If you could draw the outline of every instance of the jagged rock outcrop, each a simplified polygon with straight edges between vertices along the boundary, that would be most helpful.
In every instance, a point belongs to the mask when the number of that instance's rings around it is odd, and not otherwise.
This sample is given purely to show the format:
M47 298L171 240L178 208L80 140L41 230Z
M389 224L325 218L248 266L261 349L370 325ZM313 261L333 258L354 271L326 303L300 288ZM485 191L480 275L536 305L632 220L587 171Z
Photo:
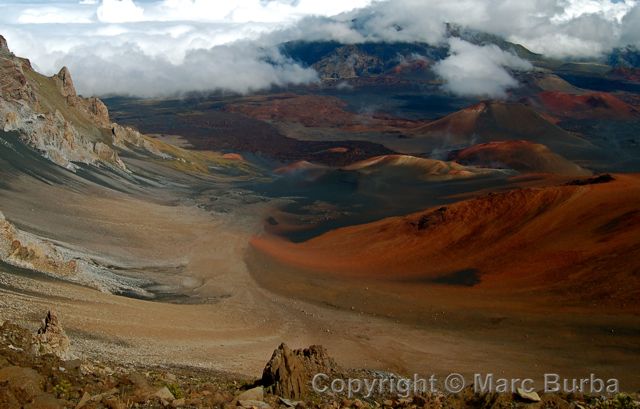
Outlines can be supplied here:
M76 274L78 270L78 264L70 255L66 254L54 245L53 243L42 240L33 235L20 231L4 217L0 211L0 260L4 262L12 265L58 276L68 276Z
M6 39L1 35L0 36L0 52L10 52Z
M41 152L44 157L61 166L73 171L77 169L76 162L94 165L105 165L127 171L126 167L114 149L102 140L103 130L111 126L107 107L97 98L84 98L77 95L69 70L64 66L57 75L50 78L45 77L33 71L29 61L16 57L10 51L3 37L0 55L0 126L6 132L16 132L24 143Z
M84 101L83 107L85 111L92 119L95 123L101 127L108 128L110 123L110 118L108 108L99 98L92 97L85 99L80 99Z
M115 146L122 149L128 149L135 148L142 149L156 156L166 159L172 158L171 156L161 151L146 137L139 132L132 128L123 126L113 123L111 126L114 147Z
M65 97L73 96L77 96L74 84L70 73L67 67L65 65L59 72L58 74L53 77L57 84L59 88L61 94Z
M28 232L23 231L17 228L0 213L0 261L13 266L39 272L95 288L105 292L114 292L129 291L137 293L141 296L150 296L146 291L139 288L143 281L130 278L122 277L113 273L107 268L96 263L92 256L67 248L62 245Z
M261 383L270 393L286 398L299 399L309 394L312 378L319 373L330 375L335 373L339 370L337 365L322 346L314 345L304 349L291 350L284 342L274 352L263 372Z
M67 360L71 358L70 347L70 341L60 323L58 316L55 311L49 310L45 318L44 318L35 338L38 346L38 353L43 354L50 353L64 360Z
M12 55L7 52L0 52L0 98L12 100L20 100L31 104L35 104L37 99L32 86L28 81L24 73L24 60L15 59Z
M66 98L68 104L80 111L99 127L106 128L110 127L110 121L108 109L104 103L99 99L95 97L85 98L78 96L72 78L71 73L65 65L56 75L52 77L56 84L61 95Z
M73 124L66 119L61 112L57 110L53 113L36 113L29 105L22 103L13 103L0 99L0 121L3 125L4 132L16 131L25 143L43 153L44 157L61 166L73 171L78 169L74 162L89 164L108 164L126 171L126 166L113 149L101 142L94 143L88 138L83 136Z

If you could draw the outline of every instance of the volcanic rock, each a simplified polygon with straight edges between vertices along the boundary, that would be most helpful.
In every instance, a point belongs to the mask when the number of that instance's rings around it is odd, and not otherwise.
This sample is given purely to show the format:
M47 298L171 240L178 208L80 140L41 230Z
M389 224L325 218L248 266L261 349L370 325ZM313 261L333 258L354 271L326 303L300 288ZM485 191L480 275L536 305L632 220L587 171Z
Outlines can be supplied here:
M98 158L104 162L113 163L117 164L120 168L125 169L126 165L122 161L116 152L110 147L102 142L96 142L93 149Z
M65 65L54 78L59 88L62 95L66 97L73 96L77 95L71 75L67 67Z
M291 408L295 408L301 406L301 408L304 404L304 402L302 401L295 401L288 399L280 397L278 401L287 407Z
M70 342L59 321L57 314L53 311L49 310L41 326L37 333L36 338L39 344L39 352L44 354L49 353L55 355L64 360L68 359L70 356Z
M0 52L4 53L8 53L10 52L6 39L1 35L0 36Z
M136 148L143 149L154 155L168 160L171 156L159 150L150 139L146 137L139 132L132 128L119 125L114 123L111 129L113 141L113 145L119 148L124 149Z
M248 390L242 393L238 396L238 400L245 400L260 401L264 400L264 388L262 387L257 387Z
M77 272L78 266L76 260L70 259L68 255L62 250L53 244L34 235L19 230L0 213L0 260L12 265L61 276L69 276L73 275Z
M44 385L44 378L36 371L34 369L15 366L11 366L0 369L0 382L1 388L8 388L13 394L17 398L22 401L30 401L42 393L42 389Z
M516 394L516 396L520 399L524 401L531 402L540 402L541 399L537 392L533 391L534 392L529 392L523 389L519 388L518 387Z
M81 409L89 403L91 399L91 395L86 392L85 392L80 400L76 406L75 409Z
M77 95L70 72L65 66L59 73L51 77L44 77L33 70L28 60L17 57L7 51L5 39L0 44L3 50L0 54L0 127L6 132L16 132L23 143L38 151L47 159L74 172L78 167L75 163L102 164L126 170L124 163L118 158L116 153L104 150L94 151L95 144L102 140L102 129L110 127L108 108L97 98L84 98Z
M183 398L179 399L177 399L172 402L171 406L174 408L179 408L185 406L186 402L187 401Z
M272 407L267 403L262 401L252 400L239 400L238 402L238 406L239 406L246 409L254 409L252 408L261 409L269 409Z
M347 45L337 49L334 53L313 65L323 79L345 79L371 75L381 74L384 69L384 63L379 57L367 53L360 49L354 45Z
M26 409L65 409L64 404L59 400L49 394L42 394L37 396L33 401L23 407Z
M304 349L291 350L284 342L274 352L270 360L263 371L262 384L270 393L291 399L299 399L309 394L311 378L320 372L329 375L338 371L338 367L334 360L328 356L327 352L322 346L314 345Z
M173 394L171 392L167 387L163 387L163 388L157 391L154 396L162 400L163 400L171 402L176 399L175 398Z
M100 99L95 97L92 97L85 100L85 108L88 114L91 115L94 120L99 126L107 128L110 124L110 120L108 108L106 106Z

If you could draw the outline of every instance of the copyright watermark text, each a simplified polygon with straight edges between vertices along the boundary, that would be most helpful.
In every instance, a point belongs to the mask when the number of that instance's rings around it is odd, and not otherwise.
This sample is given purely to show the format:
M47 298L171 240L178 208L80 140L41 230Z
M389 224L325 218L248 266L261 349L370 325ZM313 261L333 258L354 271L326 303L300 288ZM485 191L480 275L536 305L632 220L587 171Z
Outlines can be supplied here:
M490 373L484 374L476 374L466 377L457 373L453 373L440 377L436 375L424 376L415 375L411 378L400 377L391 375L366 378L333 378L323 373L317 373L312 380L312 386L315 393L349 396L347 397L361 396L367 398L377 395L396 395L403 398L407 398L411 396L430 393L447 393L452 394L459 393L469 386L476 393L487 393L492 392L507 393L543 391L547 393L581 393L605 395L613 395L620 392L619 380L613 378L603 379L594 374L581 378L568 378L555 374L544 374L539 382L529 378L507 378L496 376Z

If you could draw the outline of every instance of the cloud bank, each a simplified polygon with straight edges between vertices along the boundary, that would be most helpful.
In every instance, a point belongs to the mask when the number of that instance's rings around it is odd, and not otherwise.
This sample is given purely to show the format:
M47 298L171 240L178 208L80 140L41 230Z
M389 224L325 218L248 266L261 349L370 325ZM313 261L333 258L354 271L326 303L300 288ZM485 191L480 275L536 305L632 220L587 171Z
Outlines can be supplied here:
M107 58L92 54L90 48L84 52L80 49L64 58L65 64L74 68L72 72L77 84L82 84L82 92L94 95L104 95L113 94L149 97L178 94L185 91L220 90L247 93L276 85L311 83L318 81L316 70L302 67L298 64L285 58L274 48L266 49L257 47L253 44L246 42L230 45L223 45L207 49L189 50L177 66L161 56L148 56L134 44L128 44L105 51L111 56Z
M504 51L494 45L484 46L477 46L453 37L449 42L450 48L450 56L434 65L434 71L447 82L444 88L458 95L469 96L483 96L495 98L501 98L506 96L506 91L510 88L516 87L518 83L505 68L524 71L532 68L531 64L510 53Z
M370 41L418 41L446 45L445 21L502 36L511 41L548 56L581 58L599 56L617 46L640 45L640 5L637 0L450 0L229 0L225 1L195 0L11 0L0 4L0 30L16 53L31 58L36 67L47 74L53 74L66 64L72 72L78 89L85 95L94 94L119 93L151 96L197 90L221 89L242 92L291 83L305 83L317 81L313 71L283 57L277 50L277 43L293 40L334 40L350 43ZM463 43L451 42L451 54L438 68L450 91L458 93L474 92L489 95L502 95L514 82L507 69L522 69L518 62L492 48L475 48ZM476 64L484 74L472 74L463 64Z

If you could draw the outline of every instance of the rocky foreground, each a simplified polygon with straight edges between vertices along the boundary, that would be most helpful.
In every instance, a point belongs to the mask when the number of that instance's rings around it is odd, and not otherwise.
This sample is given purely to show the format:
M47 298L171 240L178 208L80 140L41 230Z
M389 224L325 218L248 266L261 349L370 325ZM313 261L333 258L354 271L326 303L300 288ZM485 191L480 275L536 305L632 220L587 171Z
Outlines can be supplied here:
M75 359L70 342L56 314L49 311L36 334L9 321L0 326L0 408L56 409L69 408L81 409L106 408L113 409L136 408L241 408L245 409L308 408L328 409L405 408L565 408L569 409L592 408L640 408L639 396L622 394L607 398L575 394L571 395L526 393L506 394L490 393L482 394L474 393L469 389L457 395L433 394L417 395L406 398L377 395L367 398L354 396L350 399L336 394L319 395L311 390L312 375L320 372L336 376L380 376L381 373L361 370L347 370L340 368L321 346L312 346L306 349L292 350L283 344L275 350L264 370L262 378L257 380L229 373L211 372L189 368L134 367L121 364Z

